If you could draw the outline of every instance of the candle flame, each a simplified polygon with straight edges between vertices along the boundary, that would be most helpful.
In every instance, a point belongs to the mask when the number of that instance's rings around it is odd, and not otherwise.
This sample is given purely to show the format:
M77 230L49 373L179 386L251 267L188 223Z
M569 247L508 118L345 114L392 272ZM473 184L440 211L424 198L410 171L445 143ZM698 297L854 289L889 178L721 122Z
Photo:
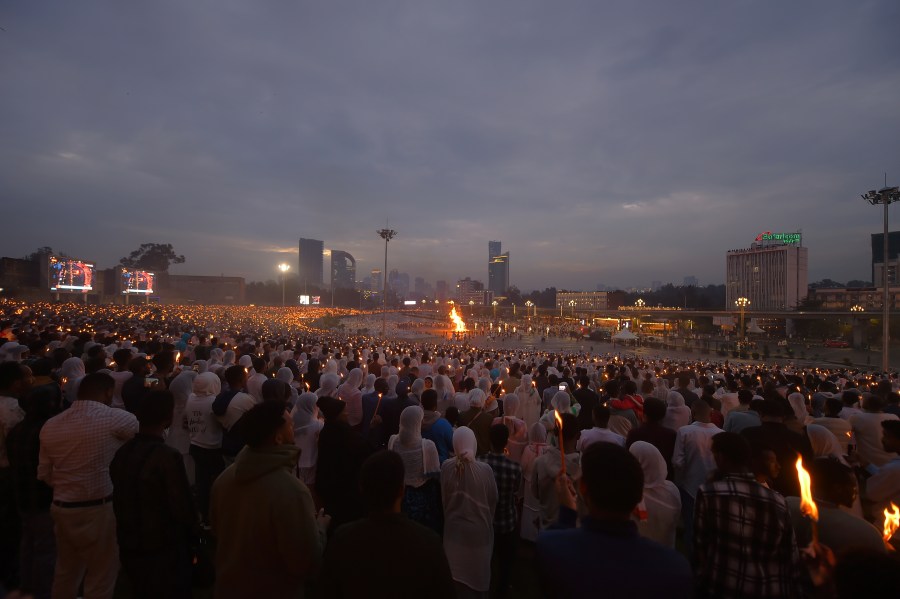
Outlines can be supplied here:
M466 326L462 319L456 312L455 306L453 306L450 314L450 318L453 322L455 326L455 332L466 332Z
M884 514L883 537L885 542L889 542L894 534L900 527L900 508L895 503L891 502L891 510L885 508L883 512Z
M557 409L554 413L555 420L561 437L563 428L563 421L561 415Z
M811 479L809 473L803 466L802 457L798 457L796 464L801 491L801 513L809 517L814 521L818 521L818 510L817 506L813 500L811 490Z

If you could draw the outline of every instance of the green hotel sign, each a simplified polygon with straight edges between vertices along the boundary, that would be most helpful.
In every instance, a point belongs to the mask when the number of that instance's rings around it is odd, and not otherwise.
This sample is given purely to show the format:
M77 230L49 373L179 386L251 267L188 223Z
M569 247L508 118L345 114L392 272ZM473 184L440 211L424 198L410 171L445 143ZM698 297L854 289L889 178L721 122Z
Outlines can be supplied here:
M756 242L773 241L778 241L787 244L801 244L801 233L797 232L785 233L773 233L769 231L758 234L755 240Z

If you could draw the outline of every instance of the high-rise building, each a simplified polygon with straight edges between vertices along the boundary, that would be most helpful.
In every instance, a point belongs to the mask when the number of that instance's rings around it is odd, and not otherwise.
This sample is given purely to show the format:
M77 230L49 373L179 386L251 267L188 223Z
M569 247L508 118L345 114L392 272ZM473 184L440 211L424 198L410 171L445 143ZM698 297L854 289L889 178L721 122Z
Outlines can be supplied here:
M449 288L446 280L437 280L435 286L435 299L441 302L446 302L449 298Z
M473 301L477 305L483 305L485 302L485 290L482 282L467 277L458 281L456 287L456 301L463 305L468 305L469 301Z
M301 291L307 291L310 286L322 287L323 281L323 265L324 243L320 240L299 238L299 265L298 274L300 287Z
M807 296L808 280L808 248L802 247L799 233L773 235L767 232L748 248L728 251L726 257L726 309L734 310L735 300L742 296L750 300L747 311L784 310L796 309Z
M383 281L382 270L377 268L371 270L371 276L372 284L371 291L375 292L379 292L383 291L384 279Z
M871 234L872 260L871 270L872 274L872 282L876 287L883 286L883 268L885 267L884 250L884 233ZM887 262L889 286L893 285L897 285L898 279L897 274L900 267L900 232L888 232L888 258Z
M505 296L509 286L509 252L501 253L501 241L489 241L488 283L488 289L497 297Z
M699 286L699 281L697 277L692 275L690 276L685 276L683 279L683 286L687 287L692 286L696 287Z
M339 250L331 250L331 285L332 289L353 289L355 284L356 270L356 262L353 256L347 252Z

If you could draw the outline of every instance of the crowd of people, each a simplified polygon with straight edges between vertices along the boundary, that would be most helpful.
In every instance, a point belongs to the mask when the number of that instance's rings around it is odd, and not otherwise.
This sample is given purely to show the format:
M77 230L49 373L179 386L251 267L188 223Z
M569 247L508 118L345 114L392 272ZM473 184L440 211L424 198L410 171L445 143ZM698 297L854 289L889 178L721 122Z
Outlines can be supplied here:
M190 597L196 588L211 588L214 597L597 597L900 597L900 573L885 515L900 504L900 381L896 375L834 368L677 361L630 356L487 349L465 344L373 338L320 330L293 309L154 306L110 307L2 302L0 317L0 583L35 597ZM797 458L809 473L818 520L810 519L801 497ZM533 588L522 588L521 568L535 572Z

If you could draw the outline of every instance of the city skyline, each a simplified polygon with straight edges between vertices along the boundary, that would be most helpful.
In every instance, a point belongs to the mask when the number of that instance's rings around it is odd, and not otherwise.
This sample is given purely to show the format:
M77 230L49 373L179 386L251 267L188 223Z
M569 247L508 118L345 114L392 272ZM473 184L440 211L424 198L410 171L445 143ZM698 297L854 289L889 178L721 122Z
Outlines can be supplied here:
M278 280L278 263L298 264L297 230L353 255L357 274L383 267L383 242L375 231L386 223L399 233L389 246L388 268L436 280L485 279L484 242L500 238L516 257L509 283L521 289L639 287L695 276L703 285L725 283L725 251L748 247L760 232L801 232L809 254L809 279L868 280L872 269L870 235L881 231L881 212L858 197L871 189L900 183L899 111L900 38L893 34L900 6L888 0L728 4L649 2L619 4L538 2L458 3L285 5L248 12L237 6L164 0L144 6L90 0L68 4L14 3L0 12L0 59L7 90L0 98L0 197L14 224L0 237L0 256L22 257L44 244L107 268L143 242L171 243L188 260L172 273L240 275L250 281ZM900 229L900 213L893 209L891 230Z

